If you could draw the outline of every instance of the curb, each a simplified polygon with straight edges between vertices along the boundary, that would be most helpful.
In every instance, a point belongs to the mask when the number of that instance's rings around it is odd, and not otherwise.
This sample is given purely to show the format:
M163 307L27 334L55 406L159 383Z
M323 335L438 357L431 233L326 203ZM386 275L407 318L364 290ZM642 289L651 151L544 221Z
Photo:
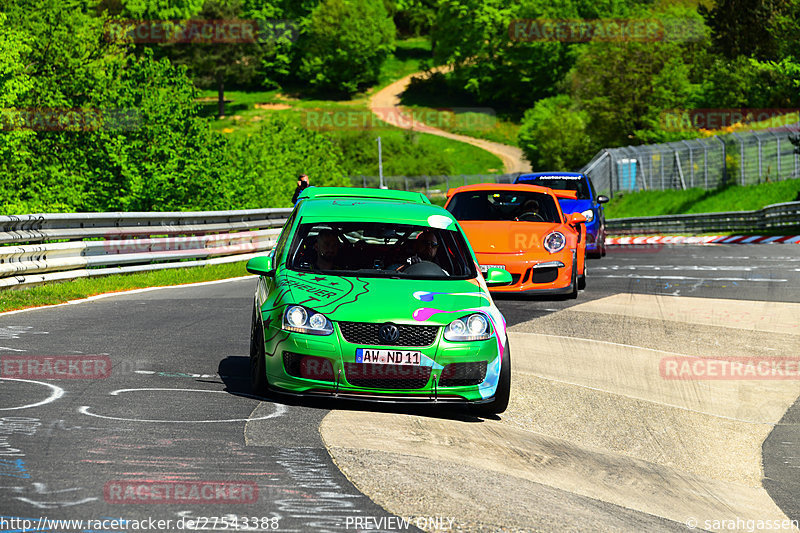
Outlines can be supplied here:
M656 235L652 236L624 237L607 237L605 241L606 245L614 246L617 245L641 245L664 244L693 244L698 245L721 244L800 244L800 235L782 236L725 235L721 236L671 236Z

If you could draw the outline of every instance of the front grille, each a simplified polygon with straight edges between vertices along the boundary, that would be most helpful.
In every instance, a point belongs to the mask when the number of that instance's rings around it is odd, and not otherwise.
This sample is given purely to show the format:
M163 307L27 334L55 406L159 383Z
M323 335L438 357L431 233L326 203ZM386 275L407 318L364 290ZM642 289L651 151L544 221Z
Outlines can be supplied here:
M319 357L303 355L285 351L283 351L283 362L286 373L294 377L323 381L334 382L334 376L332 363L328 359Z
M345 377L348 383L354 386L367 388L390 389L419 389L425 387L430 377L431 367L427 367L404 365L374 364L364 363L345 363Z
M532 283L550 283L556 280L558 276L558 267L549 267L547 268L533 268Z
M347 342L355 344L404 346L423 347L432 345L438 333L439 326L396 325L399 332L399 337L396 341L389 343L385 342L379 337L378 333L383 323L345 322L338 322L341 333Z
M529 280L532 268L528 268L525 272L522 282L523 284L527 282Z
M516 285L519 281L521 277L521 274L513 274L512 272L511 276L512 280L511 285Z
M483 382L486 376L488 361L481 361L479 362L453 363L446 365L442 371L438 386L446 387L459 386L470 386L477 385Z
M297 377L301 377L300 368L301 360L303 356L301 355L285 351L284 350L283 354L283 359L284 367L287 373L292 376Z

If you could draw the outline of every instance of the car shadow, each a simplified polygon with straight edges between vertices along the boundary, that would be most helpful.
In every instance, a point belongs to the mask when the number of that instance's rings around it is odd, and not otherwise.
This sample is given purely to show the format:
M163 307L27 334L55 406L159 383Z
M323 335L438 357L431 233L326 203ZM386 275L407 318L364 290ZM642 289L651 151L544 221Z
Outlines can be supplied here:
M219 362L218 373L225 387L225 391L230 394L288 406L292 406L323 410L340 410L387 413L404 414L465 422L478 423L484 420L501 420L497 415L479 415L472 413L467 405L440 403L433 404L391 403L364 401L331 397L305 397L271 391L267 397L259 396L252 391L250 384L250 369L249 356L229 356Z

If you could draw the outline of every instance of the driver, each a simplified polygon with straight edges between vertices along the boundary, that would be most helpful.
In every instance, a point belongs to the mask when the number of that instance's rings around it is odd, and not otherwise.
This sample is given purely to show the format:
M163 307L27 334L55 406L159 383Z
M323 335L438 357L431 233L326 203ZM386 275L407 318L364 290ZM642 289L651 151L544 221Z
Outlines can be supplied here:
M403 270L409 266L425 261L434 263L439 266L436 259L439 246L439 241L437 235L431 230L422 230L413 242L413 254L396 270ZM445 274L449 274L445 270Z
M538 201L534 199L530 199L525 202L522 206L520 213L516 218L516 220L520 220L524 218L536 218L544 220L544 218L541 213L541 209Z
M438 239L432 230L423 230L417 237L415 241L415 255L424 261L436 262L436 257L439 245Z

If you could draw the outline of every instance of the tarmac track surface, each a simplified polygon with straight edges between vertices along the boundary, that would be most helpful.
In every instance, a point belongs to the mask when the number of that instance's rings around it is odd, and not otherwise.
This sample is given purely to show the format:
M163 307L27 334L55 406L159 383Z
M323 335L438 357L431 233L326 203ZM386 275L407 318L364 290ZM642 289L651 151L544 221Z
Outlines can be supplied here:
M747 521L800 519L798 463L798 380L669 380L659 373L659 362L666 357L700 358L797 356L800 351L800 250L793 245L619 248L589 265L589 287L574 301L550 301L512 297L496 299L509 323L514 372L511 407L497 419L481 419L459 409L380 407L341 402L267 402L249 396L247 353L253 279L121 294L72 305L0 315L0 355L4 362L32 356L89 355L110 363L110 372L99 379L63 380L44 379L0 380L0 513L3 517L93 520L108 518L171 520L168 530L226 530L256 518L262 531L411 531L418 527L430 531L685 531L687 521L703 530L747 530ZM225 482L241 491L214 491L198 502L166 497L166 481L202 489L198 482ZM131 531L133 522L124 527L40 528L45 531ZM123 492L129 486L151 488L137 495Z

